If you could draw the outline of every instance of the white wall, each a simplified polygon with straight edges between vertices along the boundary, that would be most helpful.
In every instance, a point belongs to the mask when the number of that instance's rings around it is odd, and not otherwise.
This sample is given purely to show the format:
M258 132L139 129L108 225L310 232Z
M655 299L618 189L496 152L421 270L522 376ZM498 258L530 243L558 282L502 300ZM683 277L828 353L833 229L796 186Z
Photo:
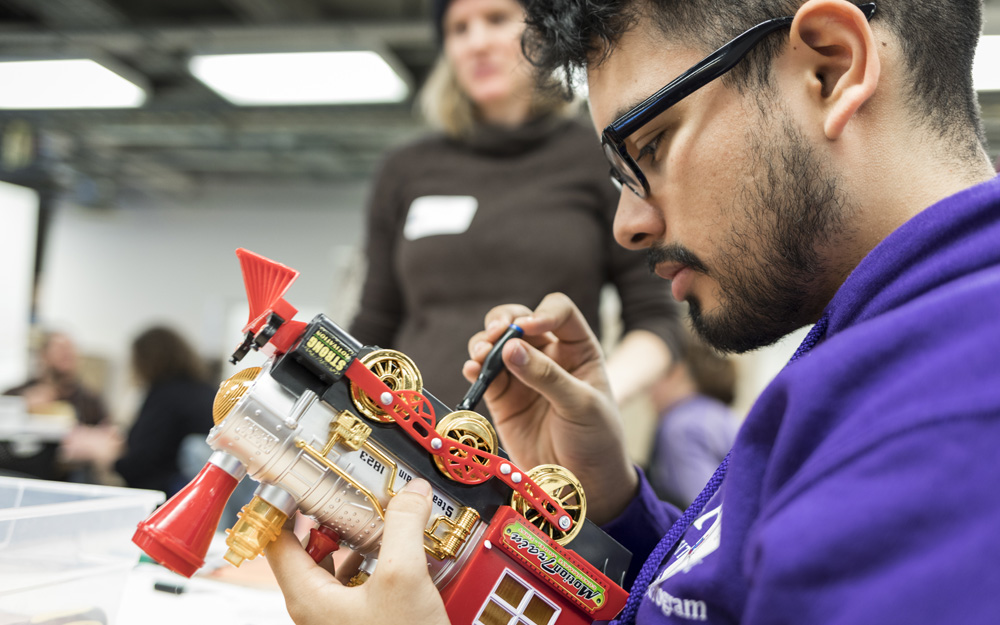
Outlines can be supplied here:
M368 189L367 182L350 185L271 186L255 185L206 187L199 195L182 202L137 197L114 209L83 208L67 204L58 207L53 217L44 260L44 276L39 295L39 319L43 324L67 327L76 338L81 352L111 360L109 391L113 411L118 419L129 418L136 397L129 384L127 357L131 339L153 323L165 323L183 332L207 358L229 355L241 340L240 329L246 321L245 292L235 249L242 246L302 272L284 297L301 311L297 318L304 319L321 310L340 323L348 321L357 295L352 291L341 299L340 289L356 289L358 265L364 230L363 208Z
M28 331L30 323L30 307L36 248L38 209L38 195L30 189L0 182L0 390L22 383L28 374Z

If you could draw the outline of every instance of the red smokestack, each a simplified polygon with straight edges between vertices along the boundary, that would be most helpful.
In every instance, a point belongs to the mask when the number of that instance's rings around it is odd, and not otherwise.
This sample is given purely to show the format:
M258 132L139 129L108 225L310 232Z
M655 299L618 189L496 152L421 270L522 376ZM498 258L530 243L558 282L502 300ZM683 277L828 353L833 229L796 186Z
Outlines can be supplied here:
M204 563L204 559L227 502L246 470L231 456L217 452L194 479L140 524L132 539L145 553L169 569L187 577L193 575ZM218 465L239 465L232 473Z

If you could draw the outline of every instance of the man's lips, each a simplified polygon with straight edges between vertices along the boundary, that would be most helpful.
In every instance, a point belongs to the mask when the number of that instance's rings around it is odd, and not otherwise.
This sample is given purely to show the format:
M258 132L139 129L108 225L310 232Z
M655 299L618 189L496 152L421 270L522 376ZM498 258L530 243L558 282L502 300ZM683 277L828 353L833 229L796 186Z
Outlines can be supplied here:
M683 301L691 285L694 275L694 271L687 265L672 263L664 263L656 267L656 274L662 278L671 281L671 293L675 300L679 302Z
M675 263L663 263L656 266L655 273L664 280L672 281L678 273L687 267L686 265Z

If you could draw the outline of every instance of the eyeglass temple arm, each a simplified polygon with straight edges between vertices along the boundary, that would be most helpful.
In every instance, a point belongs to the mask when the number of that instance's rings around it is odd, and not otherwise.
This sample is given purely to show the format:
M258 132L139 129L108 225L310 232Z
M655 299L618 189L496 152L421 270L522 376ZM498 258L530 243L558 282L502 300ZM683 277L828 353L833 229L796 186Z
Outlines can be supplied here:
M631 117L624 116L612 123L610 130L621 136L628 136L634 130L642 126L674 104L730 70L766 35L791 23L795 16L787 16L766 21L746 31L708 56L699 63L672 81L634 108L637 112ZM869 21L876 10L876 3L865 3L857 6ZM648 106L683 83L684 87L671 95L670 99L655 107Z

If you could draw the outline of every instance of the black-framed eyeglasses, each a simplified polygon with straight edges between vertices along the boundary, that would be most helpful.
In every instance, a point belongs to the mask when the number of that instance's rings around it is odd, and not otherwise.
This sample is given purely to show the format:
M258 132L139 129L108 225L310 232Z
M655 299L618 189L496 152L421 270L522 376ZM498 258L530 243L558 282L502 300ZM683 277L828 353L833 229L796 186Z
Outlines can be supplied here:
M614 181L630 189L642 199L649 195L649 184L644 174L625 146L625 139L647 123L684 98L732 69L767 35L792 23L794 15L764 21L739 35L703 59L655 93L607 126L602 133L602 146L611 166L611 176ZM876 10L876 3L866 3L858 6L869 21Z

